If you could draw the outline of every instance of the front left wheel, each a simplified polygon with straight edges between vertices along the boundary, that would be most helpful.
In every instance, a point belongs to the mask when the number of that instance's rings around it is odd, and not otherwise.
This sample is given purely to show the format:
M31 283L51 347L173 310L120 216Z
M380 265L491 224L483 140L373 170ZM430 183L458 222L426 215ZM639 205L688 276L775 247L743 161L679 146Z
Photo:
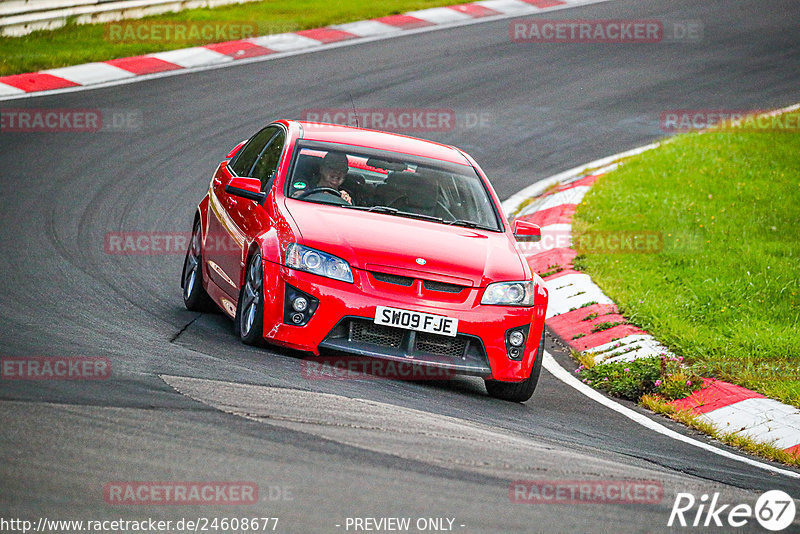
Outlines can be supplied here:
M243 342L249 345L259 345L263 338L263 324L264 304L263 269L261 254L257 251L248 260L245 282L240 291L235 320L236 331Z
M524 402L530 399L536 388L541 371L545 339L545 332L543 328L531 375L527 379L520 382L504 382L492 380L486 380L485 385L489 395L496 398L512 402Z

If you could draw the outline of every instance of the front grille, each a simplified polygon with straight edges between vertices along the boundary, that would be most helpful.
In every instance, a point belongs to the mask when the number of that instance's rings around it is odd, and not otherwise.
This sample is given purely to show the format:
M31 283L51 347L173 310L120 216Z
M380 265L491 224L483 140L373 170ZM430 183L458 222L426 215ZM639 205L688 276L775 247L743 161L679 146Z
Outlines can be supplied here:
M463 333L453 337L375 324L371 319L360 317L345 317L332 329L320 345L321 348L404 362L410 362L414 365L430 366L454 369L455 372L485 377L491 374L485 347L479 337Z
M416 337L415 348L416 352L426 353L457 358L461 358L464 354L468 340L462 337L451 337L434 334L419 332Z
M452 293L458 293L466 287L459 285L440 282L428 280L424 280L423 283L425 290Z
M372 276L377 280L382 282L409 287L413 284L414 280L412 277L409 277L377 272L371 272Z
M379 325L363 320L351 320L349 329L351 341L396 348L407 345L404 341L410 342L407 336L413 331L404 329ZM453 358L463 358L468 342L464 336L453 337L435 334L414 331L413 353L418 353Z
M362 342L376 345L392 347L399 347L401 343L404 331L400 329L379 325L365 321L351 321L350 326L350 340L358 342Z

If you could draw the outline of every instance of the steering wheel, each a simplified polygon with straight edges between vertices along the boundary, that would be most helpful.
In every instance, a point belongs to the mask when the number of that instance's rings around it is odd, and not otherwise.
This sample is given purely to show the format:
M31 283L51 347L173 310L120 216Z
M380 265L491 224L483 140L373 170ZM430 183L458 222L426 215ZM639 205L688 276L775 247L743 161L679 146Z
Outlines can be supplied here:
M317 187L303 192L296 197L298 199L303 199L313 194L318 193L326 193L334 195L341 198L340 192L338 190L328 187Z

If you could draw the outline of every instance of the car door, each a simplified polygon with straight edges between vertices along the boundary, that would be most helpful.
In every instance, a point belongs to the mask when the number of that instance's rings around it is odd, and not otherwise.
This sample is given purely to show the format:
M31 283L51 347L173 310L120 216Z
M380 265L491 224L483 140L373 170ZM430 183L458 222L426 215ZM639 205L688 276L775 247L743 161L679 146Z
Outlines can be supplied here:
M281 126L269 126L253 136L240 150L230 162L222 164L212 183L212 193L208 235L206 245L206 254L209 274L216 284L236 300L238 293L239 275L243 267L241 263L243 247L256 235L261 233L270 224L265 208L254 201L235 196L224 191L225 187L233 176L258 178L261 183L261 191L267 191L273 183L286 139L286 133Z

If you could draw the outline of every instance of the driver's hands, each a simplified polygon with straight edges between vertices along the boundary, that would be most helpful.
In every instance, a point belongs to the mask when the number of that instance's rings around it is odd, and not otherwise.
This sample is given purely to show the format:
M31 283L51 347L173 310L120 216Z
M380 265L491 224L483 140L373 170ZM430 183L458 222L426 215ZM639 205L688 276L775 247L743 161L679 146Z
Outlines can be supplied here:
M343 190L339 190L341 198L350 204L353 204L352 199L350 195L347 191Z

